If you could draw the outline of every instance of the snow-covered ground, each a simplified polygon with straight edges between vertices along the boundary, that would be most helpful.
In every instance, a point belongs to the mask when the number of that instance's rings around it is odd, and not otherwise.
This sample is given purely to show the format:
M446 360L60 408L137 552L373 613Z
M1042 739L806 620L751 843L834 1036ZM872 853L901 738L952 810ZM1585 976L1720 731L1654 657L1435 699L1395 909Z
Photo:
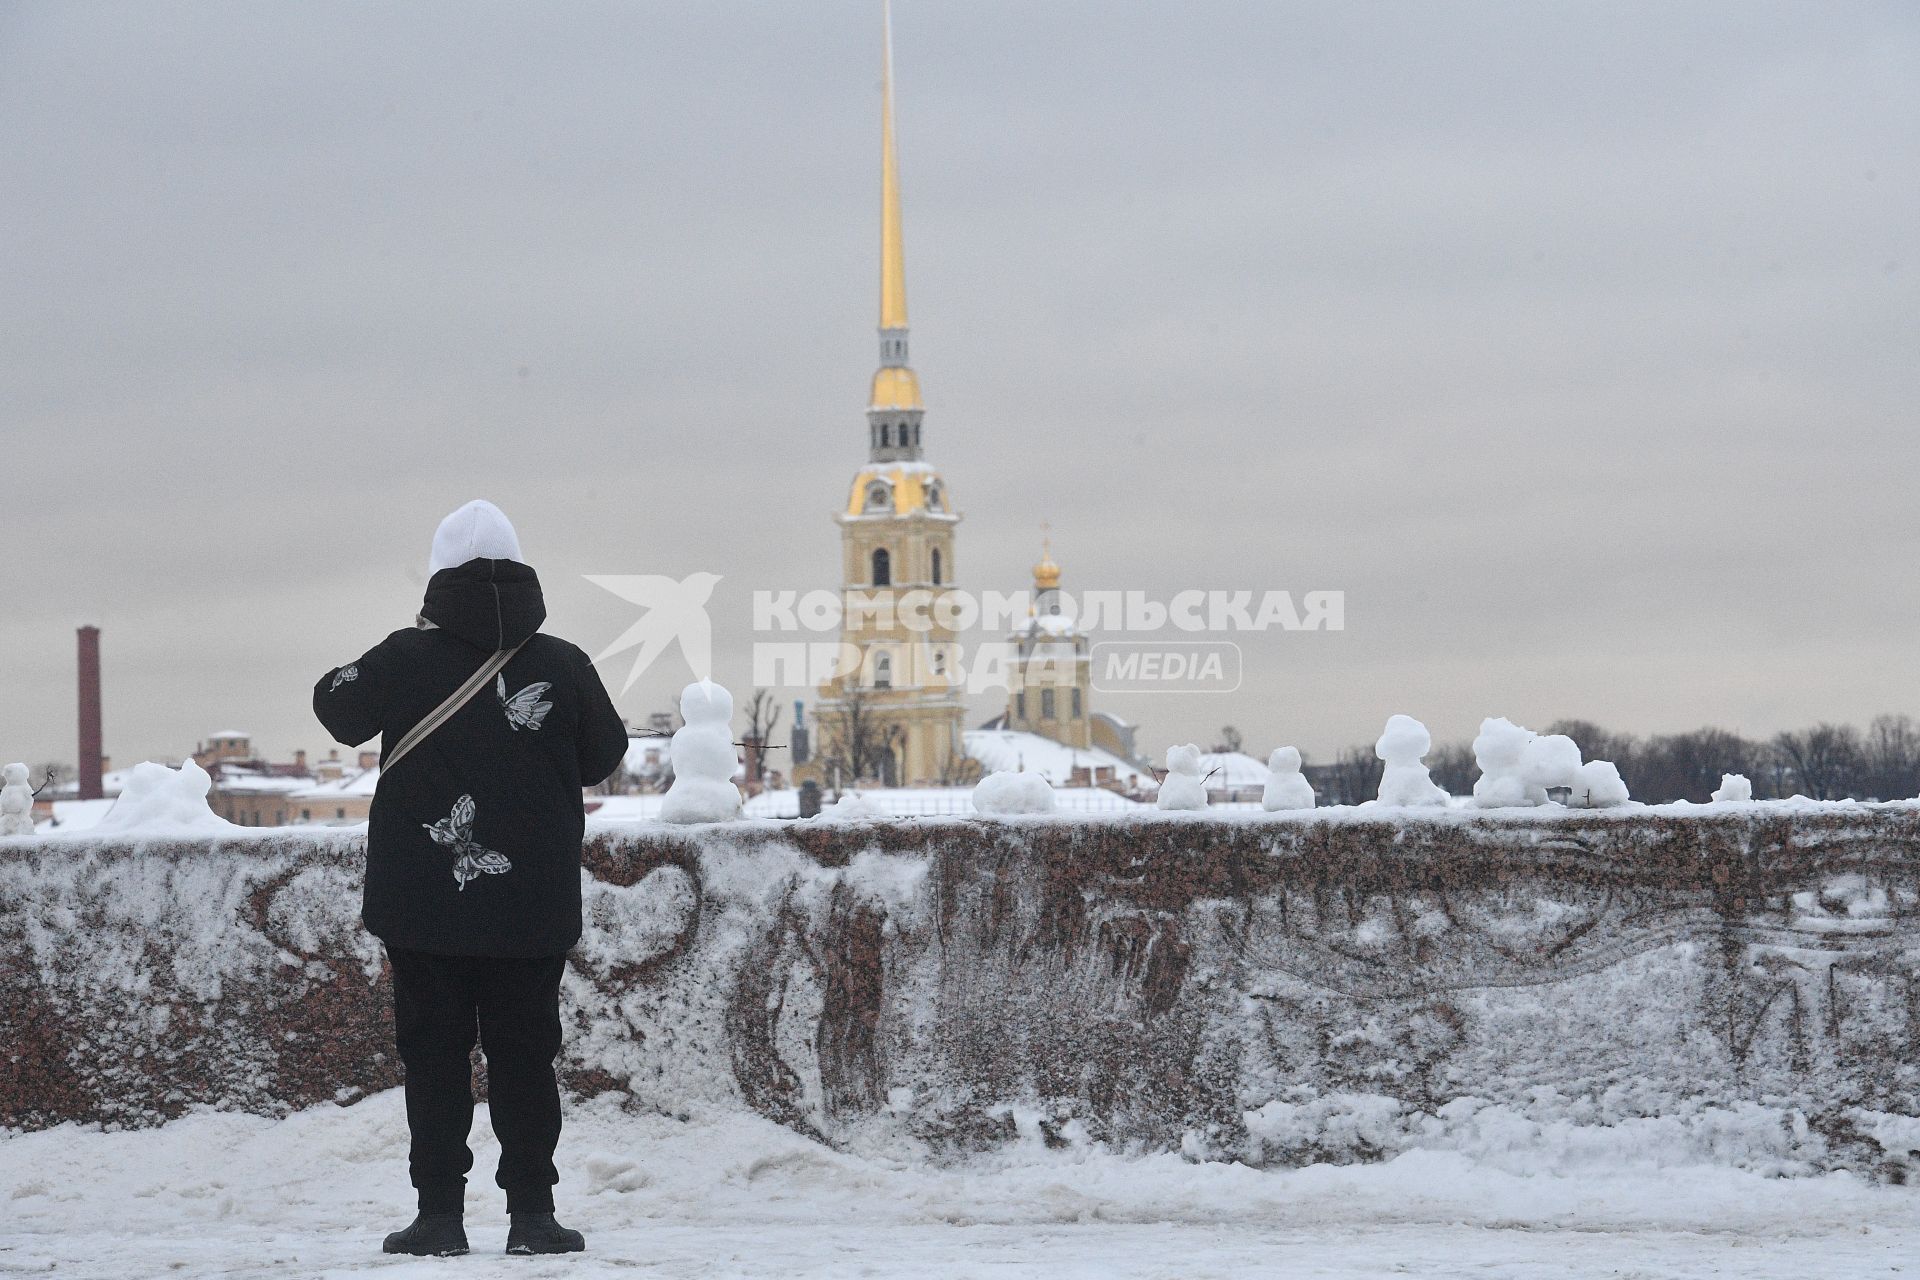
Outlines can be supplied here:
M1130 1158L1098 1150L1017 1149L947 1170L834 1152L761 1119L737 1113L698 1113L684 1120L622 1113L606 1099L572 1110L562 1148L561 1218L587 1232L590 1252L581 1259L499 1258L506 1226L490 1176L496 1152L481 1109L467 1219L475 1255L450 1261L383 1258L378 1237L410 1217L404 1114L397 1090L342 1108L325 1105L278 1121L237 1114L197 1114L156 1129L108 1133L72 1127L0 1137L0 1273L90 1277L574 1276L827 1277L1377 1277L1853 1277L1912 1274L1920 1265L1920 1194L1843 1175L1777 1180L1719 1167L1618 1165L1604 1172L1550 1159L1529 1173L1527 1161L1419 1151L1384 1164L1269 1171L1162 1155Z

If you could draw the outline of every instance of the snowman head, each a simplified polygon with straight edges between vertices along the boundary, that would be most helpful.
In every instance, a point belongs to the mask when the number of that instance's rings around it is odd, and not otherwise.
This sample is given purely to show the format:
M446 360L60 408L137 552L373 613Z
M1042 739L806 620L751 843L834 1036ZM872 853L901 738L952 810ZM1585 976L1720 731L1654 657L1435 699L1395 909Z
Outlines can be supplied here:
M1296 773L1300 771L1301 763L1301 755L1297 748L1290 746L1284 746L1275 749L1270 755L1269 768L1273 773Z
M1431 737L1426 727L1415 718L1402 714L1391 715L1375 749L1377 757L1389 764L1418 764L1431 747Z
M734 709L732 697L727 689L710 680L700 680L686 686L681 696L680 709L683 720L689 725L730 725Z
M1179 774L1197 776L1199 772L1200 760L1200 751L1194 743L1169 747L1166 757L1167 767L1170 772Z
M1491 717L1483 720L1472 747L1477 763L1484 772L1511 770L1518 768L1529 743L1535 735L1503 717Z
M7 785L24 785L28 782L29 774L28 767L23 763L12 763L5 766L4 771L4 780Z

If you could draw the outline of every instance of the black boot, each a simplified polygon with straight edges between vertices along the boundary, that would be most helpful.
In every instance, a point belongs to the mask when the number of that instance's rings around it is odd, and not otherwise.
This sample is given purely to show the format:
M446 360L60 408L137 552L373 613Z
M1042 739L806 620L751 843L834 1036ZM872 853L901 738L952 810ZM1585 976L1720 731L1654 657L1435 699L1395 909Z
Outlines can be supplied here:
M470 1248L463 1227L463 1216L459 1213L422 1213L405 1229L389 1234L383 1242L383 1252L389 1254L404 1254L416 1256L450 1256L466 1254Z
M584 1236L580 1233L557 1224L553 1211L513 1213L505 1251L510 1255L552 1254L585 1251Z

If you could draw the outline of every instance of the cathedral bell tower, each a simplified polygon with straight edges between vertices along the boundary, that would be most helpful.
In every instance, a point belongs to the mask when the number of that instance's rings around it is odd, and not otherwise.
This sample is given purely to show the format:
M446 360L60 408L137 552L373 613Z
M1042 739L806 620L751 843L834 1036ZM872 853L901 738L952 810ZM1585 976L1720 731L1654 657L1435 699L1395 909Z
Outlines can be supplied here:
M1033 568L1033 607L1026 626L1009 637L1016 658L1006 717L1007 728L1034 733L1076 748L1092 747L1092 722L1089 715L1091 661L1089 638L1061 608L1060 590L1061 567L1052 559L1050 541L1043 543L1042 559Z
M925 459L922 436L924 410L917 376L909 364L907 303L896 143L889 9L884 26L879 367L872 379L868 407L868 463L855 474L845 508L836 518L841 528L843 599L841 668L819 688L817 774L827 782L905 785L962 781L969 773L962 740L964 707L953 631L938 620L955 578L955 532L959 519L942 476Z

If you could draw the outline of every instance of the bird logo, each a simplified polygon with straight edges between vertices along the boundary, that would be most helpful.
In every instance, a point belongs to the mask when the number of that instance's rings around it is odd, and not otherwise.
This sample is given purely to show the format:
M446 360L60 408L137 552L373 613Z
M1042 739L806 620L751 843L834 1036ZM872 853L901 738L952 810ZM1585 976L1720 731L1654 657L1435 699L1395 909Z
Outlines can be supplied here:
M645 610L641 617L593 660L597 664L628 649L639 647L621 692L629 690L643 672L676 640L695 678L703 681L711 676L711 624L705 607L722 575L698 572L679 580L662 575L585 575L588 581Z

